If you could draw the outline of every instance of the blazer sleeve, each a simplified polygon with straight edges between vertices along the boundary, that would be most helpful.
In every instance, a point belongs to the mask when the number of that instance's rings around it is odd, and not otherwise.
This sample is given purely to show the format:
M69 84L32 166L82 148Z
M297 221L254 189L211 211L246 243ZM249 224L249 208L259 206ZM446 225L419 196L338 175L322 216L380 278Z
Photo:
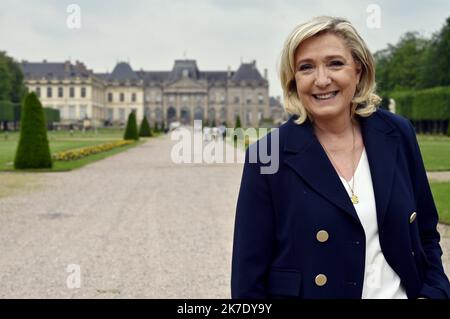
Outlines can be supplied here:
M249 148L246 152L245 161L237 205L235 221L232 261L231 288L231 297L242 299L258 299L267 297L266 284L266 276L271 263L274 244L274 214L267 174L265 175L260 173L261 163L249 163Z
M412 137L414 153L415 167L415 181L414 186L415 190L417 213L417 217L421 242L428 261L428 266L425 272L425 277L423 286L418 296L435 299L450 298L450 286L449 281L444 271L441 258L442 254L442 250L440 246L440 236L437 230L437 226L439 219L437 210L435 205L417 140L414 127L410 124L412 132Z

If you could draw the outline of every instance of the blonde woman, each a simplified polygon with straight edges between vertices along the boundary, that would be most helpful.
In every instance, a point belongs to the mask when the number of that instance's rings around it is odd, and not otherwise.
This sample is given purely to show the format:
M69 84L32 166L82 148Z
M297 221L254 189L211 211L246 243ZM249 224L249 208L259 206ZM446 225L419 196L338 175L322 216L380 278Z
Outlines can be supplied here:
M251 162L247 153L237 206L234 237L231 286L233 298L381 298L385 299L426 298L450 298L450 285L443 269L441 258L440 236L436 229L438 217L413 127L408 120L376 107L380 99L375 93L375 69L372 56L364 42L350 22L344 19L329 17L318 17L296 27L287 38L281 55L280 75L284 96L284 107L292 116L288 122L279 128L279 152L270 155L279 157L280 168L273 174L260 174L263 161ZM250 147L250 152L262 143L273 143L269 136Z

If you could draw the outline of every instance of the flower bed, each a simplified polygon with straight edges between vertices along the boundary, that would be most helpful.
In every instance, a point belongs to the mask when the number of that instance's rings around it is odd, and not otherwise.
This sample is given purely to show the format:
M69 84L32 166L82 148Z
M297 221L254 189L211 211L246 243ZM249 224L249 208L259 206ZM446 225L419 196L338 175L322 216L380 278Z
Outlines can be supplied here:
M117 141L88 147L71 150L62 151L52 155L53 160L58 161L68 161L77 160L87 156L111 150L112 149L120 147L134 143L136 141L126 140L121 140Z

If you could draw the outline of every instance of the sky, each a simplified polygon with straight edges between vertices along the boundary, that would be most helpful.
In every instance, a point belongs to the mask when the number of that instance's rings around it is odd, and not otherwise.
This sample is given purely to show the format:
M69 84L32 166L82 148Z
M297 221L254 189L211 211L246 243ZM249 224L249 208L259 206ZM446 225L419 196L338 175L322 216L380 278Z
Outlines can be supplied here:
M280 0L276 1L264 0L113 0L106 1L84 0L0 0L0 50L20 61L38 62L45 59L50 62L62 62L69 59L82 61L95 72L111 72L117 62L126 61L136 70L171 70L175 59L195 59L200 70L227 70L228 66L235 71L242 62L250 62L254 60L262 75L268 69L270 96L281 95L278 73L278 62L283 43L291 30L297 25L319 15L329 15L347 18L351 20L373 53L397 42L406 31L417 31L427 37L440 30L450 13L450 0L409 1L404 0L392 1L339 0L329 1ZM71 8L72 3L77 6L76 11Z

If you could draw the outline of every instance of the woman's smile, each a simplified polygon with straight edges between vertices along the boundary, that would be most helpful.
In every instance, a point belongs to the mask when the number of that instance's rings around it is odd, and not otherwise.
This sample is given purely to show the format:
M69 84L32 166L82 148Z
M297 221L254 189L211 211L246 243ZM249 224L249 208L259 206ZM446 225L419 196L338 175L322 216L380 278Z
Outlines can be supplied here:
M312 94L312 97L315 99L316 103L320 103L331 102L335 101L336 98L339 92L337 89L336 91L332 91L325 93L318 93Z

